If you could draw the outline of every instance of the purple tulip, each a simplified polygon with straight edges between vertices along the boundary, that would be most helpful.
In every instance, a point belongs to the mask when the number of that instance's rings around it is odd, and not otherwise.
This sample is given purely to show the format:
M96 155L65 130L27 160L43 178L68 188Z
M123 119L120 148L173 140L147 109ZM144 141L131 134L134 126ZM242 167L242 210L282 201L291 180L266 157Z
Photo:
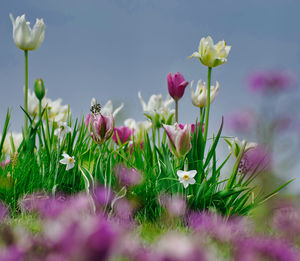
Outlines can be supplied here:
M123 144L128 141L133 133L133 130L126 126L122 126L120 127L116 127L114 128L114 132L112 138L116 144L119 144L118 137L120 141L122 145Z
M173 75L170 72L167 76L168 90L170 95L174 100L178 100L181 99L184 94L185 88L187 87L188 83L184 78L183 75L178 72Z
M184 125L183 129L179 127L179 126L176 122L175 125L165 125L164 123L163 128L164 128L169 139L168 140L168 144L171 151L175 156L179 158L183 157L190 151L191 147L191 141L190 128L188 125Z
M100 145L102 144L112 136L114 128L114 119L112 115L103 115L99 113L93 114L94 113L89 113L86 119L86 125L90 134L91 137L94 141L95 142Z

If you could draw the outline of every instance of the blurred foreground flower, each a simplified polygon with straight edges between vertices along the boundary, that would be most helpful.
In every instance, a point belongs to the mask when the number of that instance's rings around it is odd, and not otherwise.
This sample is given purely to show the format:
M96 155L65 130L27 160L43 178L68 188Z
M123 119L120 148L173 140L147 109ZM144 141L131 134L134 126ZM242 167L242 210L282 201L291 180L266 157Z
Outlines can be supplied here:
M35 50L39 48L44 39L45 31L44 33L45 27L43 19L36 19L36 23L32 29L30 27L30 22L27 22L24 13L22 16L18 16L15 20L12 14L10 14L10 18L13 25L13 38L15 43L17 47L25 51L27 50L28 51Z
M188 83L184 78L182 74L178 72L173 75L172 75L171 71L167 76L168 90L170 95L174 100L178 100L181 99L184 94L185 88L187 87Z
M169 215L176 217L184 216L185 213L187 208L187 203L185 199L182 196L178 195L173 195L173 196L166 194L164 194L160 196L159 200L162 206L165 207Z
M191 97L193 105L197 107L203 108L207 106L207 89L206 84L204 81L202 84L202 80L199 80L197 84L196 90L195 93L192 87L193 83L192 81L191 86ZM214 100L219 91L219 84L217 80L216 85L216 87L212 86L211 85L210 94L210 102L211 104Z
M256 120L256 118L255 113L249 110L240 110L239 112L235 112L231 114L228 118L228 125L233 131L240 132L247 132L250 130L255 128Z
M199 59L202 64L208 67L216 67L223 64L227 62L227 57L230 51L231 47L232 46L226 46L226 42L224 40L220 41L216 44L215 44L210 36L206 37L208 38L201 38L198 49L198 52L194 52L190 57L195 57Z
M262 94L277 94L281 92L284 92L291 87L295 80L294 76L289 72L287 71L259 71L261 72L257 72L250 75L248 80L249 82L249 89L254 92L256 92Z
M183 129L182 130L176 122L174 125L163 125L163 129L164 128L169 139L168 140L168 144L171 151L177 158L185 157L186 154L190 151L191 147L191 140L190 129L188 125L185 125Z
M73 155L72 157L67 154L68 153L64 153L62 154L64 158L59 161L61 164L65 164L66 166L66 170L72 169L74 167L75 163L75 160Z
M194 176L198 173L197 172L196 170L192 170L188 171L179 170L178 169L177 174L179 178L180 183L182 183L185 189L186 188L191 184L191 185L195 184L196 180L195 182Z
M114 171L119 179L122 185L128 186L132 186L140 184L142 181L142 177L138 170L137 170L134 168L128 168L124 165L122 164L118 164L120 165L115 166Z

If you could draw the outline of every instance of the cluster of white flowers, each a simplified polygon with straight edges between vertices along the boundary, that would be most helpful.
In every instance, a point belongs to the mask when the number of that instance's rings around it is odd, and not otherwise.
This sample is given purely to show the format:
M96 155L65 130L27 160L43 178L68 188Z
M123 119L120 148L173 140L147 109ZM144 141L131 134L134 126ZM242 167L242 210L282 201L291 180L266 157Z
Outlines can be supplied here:
M42 109L44 109L47 105L48 111L48 117L51 122L63 122L67 120L68 110L68 105L62 105L62 100L63 99L59 98L55 100L52 100L46 97L45 96L42 100ZM29 90L28 95L28 111L29 115L33 116L37 116L38 115L39 101L35 95L34 93Z

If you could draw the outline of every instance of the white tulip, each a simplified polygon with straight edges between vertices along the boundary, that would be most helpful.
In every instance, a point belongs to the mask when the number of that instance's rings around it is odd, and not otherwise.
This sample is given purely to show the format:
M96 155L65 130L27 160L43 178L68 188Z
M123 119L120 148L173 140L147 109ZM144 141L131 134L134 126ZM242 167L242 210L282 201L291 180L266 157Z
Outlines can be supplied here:
M210 67L214 67L218 66L227 62L227 57L230 51L231 47L232 46L226 46L226 42L224 40L220 41L216 44L215 45L210 35L206 38L203 37L200 41L198 49L198 52L194 52L190 57L190 58L194 57L198 58L201 62L203 64L206 66Z
M174 102L173 98L172 98L168 95L164 101L163 102L162 96L161 94L157 95L152 95L149 100L148 103L145 102L142 97L141 92L138 92L138 96L139 98L144 112L149 115L153 117L156 113L161 114L166 116L170 114L174 113L174 110L170 110L170 107L173 102Z
M101 114L106 115L113 115L113 117L117 117L116 116L119 112L122 108L123 110L124 105L123 103L117 108L114 110L113 109L113 105L111 100L110 100L102 107L101 108ZM93 97L91 101L91 107L97 104L97 100Z
M192 102L194 106L202 108L207 106L207 90L206 83L199 80L197 84L196 90L195 93L192 87L193 83L193 80L191 83L191 96ZM219 91L219 83L217 80L216 85L216 87L212 86L211 85L210 94L210 102L211 104L214 100Z
M45 27L43 19L36 19L36 22L33 28L31 30L30 23L31 22L27 22L24 13L22 16L18 16L15 20L12 14L9 14L10 18L13 25L13 38L15 43L17 47L25 51L29 51L38 49L43 41L44 39L45 31Z
M229 145L229 149L234 157L237 158L239 155L242 148L245 144L246 142L246 145L244 151L243 151L244 153L251 149L255 148L259 145L257 143L253 142L249 142L249 143L244 140L240 141L237 137L233 138L226 138L225 140L228 144Z
M137 122L133 119L129 118L124 121L124 125L133 130L135 131L133 133L134 137L134 141L137 142L143 142L144 140L144 133L148 131L152 126L152 123L149 121L145 121Z

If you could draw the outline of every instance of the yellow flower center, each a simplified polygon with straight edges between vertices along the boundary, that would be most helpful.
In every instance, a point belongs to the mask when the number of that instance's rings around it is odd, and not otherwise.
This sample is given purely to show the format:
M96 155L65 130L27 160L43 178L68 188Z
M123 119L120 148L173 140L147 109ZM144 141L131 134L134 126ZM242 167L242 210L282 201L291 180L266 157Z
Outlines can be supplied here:
M185 181L189 180L189 175L185 174L183 177L183 178Z
M68 160L69 164L72 164L74 161L73 157L70 157Z

